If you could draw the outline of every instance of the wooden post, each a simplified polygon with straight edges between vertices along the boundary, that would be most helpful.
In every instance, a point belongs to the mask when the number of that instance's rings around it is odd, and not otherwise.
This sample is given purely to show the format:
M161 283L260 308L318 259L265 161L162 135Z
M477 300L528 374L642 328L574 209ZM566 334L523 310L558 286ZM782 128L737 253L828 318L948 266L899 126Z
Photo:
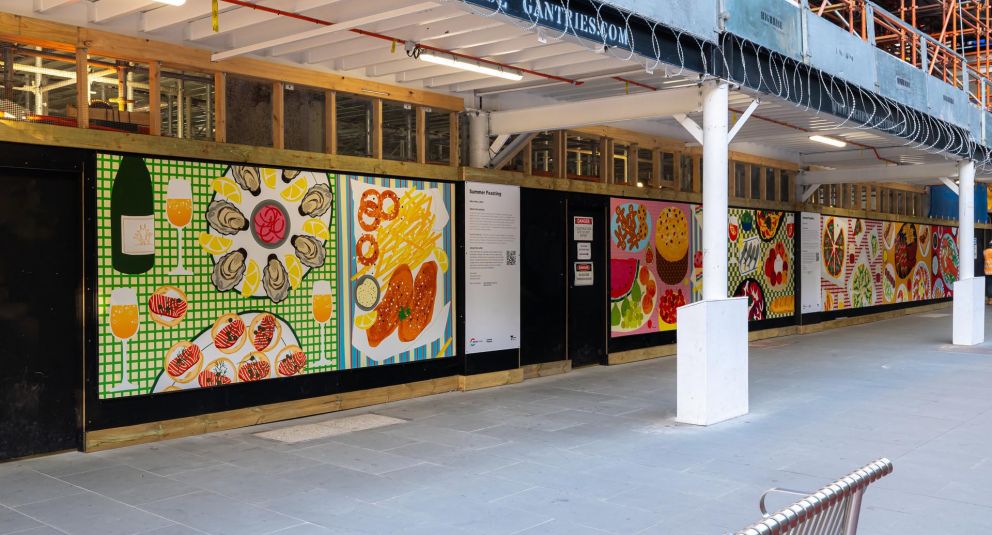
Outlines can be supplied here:
M376 98L372 102L372 157L378 159L382 159L383 155L383 140L382 117L382 112L383 108L381 99Z
M552 138L552 157L552 173L555 178L564 178L566 175L566 168L565 163L561 159L561 154L564 152L563 147L565 144L565 136L563 131L558 130L553 133Z
M523 160L523 167L522 172L527 175L532 175L533 166L532 153L532 142L528 142L524 147L522 156Z
M451 112L449 115L449 125L450 147L449 164L454 167L458 167L460 164L460 147L459 124L459 112Z
M282 82L273 82L272 99L272 133L273 147L277 149L285 149L285 120L284 97L284 86Z
M327 90L325 93L325 130L324 149L327 154L336 154L337 150L336 113L336 92Z
M427 143L426 124L426 109L422 106L416 106L416 161L419 163L426 163L426 147Z
M692 161L693 176L692 185L692 192L697 193L702 192L702 181L701 158L698 156L693 156Z
M76 47L76 75L77 97L76 101L77 111L77 126L81 128L89 128L89 90L88 67L88 49L84 47Z
M215 131L215 141L221 143L225 143L227 139L226 134L226 74L222 72L216 72L214 75L214 93Z
M662 172L662 152L658 149L652 149L652 163L651 182L650 187L660 189L662 184L661 174Z
M639 145L635 143L631 143L628 147L627 154L627 167L626 165L627 175L625 178L625 183L629 185L636 185L639 180Z
M609 158L607 154L610 148L610 144L608 139L605 135L599 138L599 174L600 182L609 183L610 172L607 170L612 168L612 154Z
M161 64L157 61L153 61L149 63L149 76L148 80L149 90L149 135L161 136L161 95L160 78Z

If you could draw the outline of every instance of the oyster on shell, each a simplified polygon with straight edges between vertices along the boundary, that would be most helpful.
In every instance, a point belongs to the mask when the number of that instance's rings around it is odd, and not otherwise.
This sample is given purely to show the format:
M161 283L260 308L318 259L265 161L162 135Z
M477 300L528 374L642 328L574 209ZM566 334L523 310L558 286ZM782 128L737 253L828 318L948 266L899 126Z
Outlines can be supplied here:
M270 254L266 264L262 272L262 284L266 293L271 300L276 303L280 302L287 297L290 289L289 279L287 271L275 254Z
M213 201L208 208L206 216L209 225L220 233L228 236L249 228L249 222L238 208L229 201L219 199Z
M312 236L306 235L294 235L290 241L295 250L296 256L300 259L301 263L312 268L316 268L322 266L325 261L326 252L321 242Z
M310 187L301 200L299 207L299 213L302 215L308 215L314 217L319 217L329 210L333 201L330 189L327 184L316 184Z
M300 175L301 171L299 170L284 169L282 172L282 178L283 182L288 183Z
M220 291L227 291L234 287L243 278L246 267L247 251L243 248L224 254L216 263L211 276L211 280L215 287Z
M231 169L234 181L243 189L249 192L254 196L258 196L260 192L261 188L260 172L258 167L233 165Z

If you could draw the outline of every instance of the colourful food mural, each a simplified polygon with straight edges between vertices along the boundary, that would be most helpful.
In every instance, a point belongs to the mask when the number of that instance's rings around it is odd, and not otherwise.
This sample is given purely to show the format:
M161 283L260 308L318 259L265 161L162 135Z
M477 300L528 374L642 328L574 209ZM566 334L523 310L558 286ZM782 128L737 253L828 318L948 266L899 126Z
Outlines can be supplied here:
M454 318L452 269L449 262L452 252L452 208L454 190L453 185L395 179L359 177L340 175L338 188L346 192L342 223L343 233L347 240L342 258L342 272L346 274L345 325L342 330L349 338L349 353L342 363L343 368L358 367L426 359L453 355Z
M702 297L702 268L701 231L702 209L699 205L614 198L610 204L610 314L611 336L616 337L676 329L677 308ZM751 320L791 316L794 310L794 275L793 257L795 226L793 213L755 210L732 209L730 213L728 291L730 295L748 295Z
M820 238L821 256L821 293L823 309L827 311L950 297L958 272L957 228L953 227L828 216L821 216Z
M454 318L451 256L453 185L420 181L341 175L313 171L99 154L97 160L99 358L99 395L102 399L194 389L453 355Z

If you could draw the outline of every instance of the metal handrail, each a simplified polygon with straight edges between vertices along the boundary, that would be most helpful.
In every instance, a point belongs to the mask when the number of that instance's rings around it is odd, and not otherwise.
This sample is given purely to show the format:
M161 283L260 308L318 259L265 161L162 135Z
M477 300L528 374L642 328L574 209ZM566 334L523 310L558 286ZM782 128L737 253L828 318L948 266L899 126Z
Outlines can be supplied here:
M882 458L867 465L809 495L795 503L777 512L770 514L766 512L764 502L767 495L772 492L780 492L792 494L804 494L799 491L775 488L765 492L760 499L759 506L765 519L736 532L735 535L795 535L800 533L807 534L833 534L856 535L862 497L868 485L893 471L892 461Z

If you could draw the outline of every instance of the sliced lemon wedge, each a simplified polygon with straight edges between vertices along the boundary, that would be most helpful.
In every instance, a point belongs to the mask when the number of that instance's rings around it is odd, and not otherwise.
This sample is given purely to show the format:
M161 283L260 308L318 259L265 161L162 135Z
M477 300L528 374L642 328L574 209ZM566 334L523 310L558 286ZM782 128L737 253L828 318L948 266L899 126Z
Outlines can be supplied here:
M292 181L280 194L282 198L288 202L294 203L299 201L303 197L307 190L308 183L306 177L300 176Z
M309 234L321 240L329 240L329 230L327 224L320 219L312 218L305 221L302 228L304 233Z
M219 255L228 251L232 244L232 239L225 237L204 232L199 235L199 243L203 250L212 255Z
M366 330L370 328L375 322L377 318L377 312L374 310L355 317L354 322L355 327L361 330Z
M263 183L267 188L274 189L276 185L279 174L280 174L278 170L270 168L261 168L261 179Z
M214 191L234 204L240 204L242 200L241 191L239 187L232 179L225 177L217 177L212 181L211 186Z
M447 253L441 248L436 248L434 251L434 255L437 261L438 265L442 272L447 272L449 268L449 259Z
M295 255L287 254L284 259L291 287L295 290L300 284L302 279L303 271L302 265Z
M260 281L260 270L258 264L253 260L249 260L247 265L241 290L242 297L249 297L253 296L257 289Z

